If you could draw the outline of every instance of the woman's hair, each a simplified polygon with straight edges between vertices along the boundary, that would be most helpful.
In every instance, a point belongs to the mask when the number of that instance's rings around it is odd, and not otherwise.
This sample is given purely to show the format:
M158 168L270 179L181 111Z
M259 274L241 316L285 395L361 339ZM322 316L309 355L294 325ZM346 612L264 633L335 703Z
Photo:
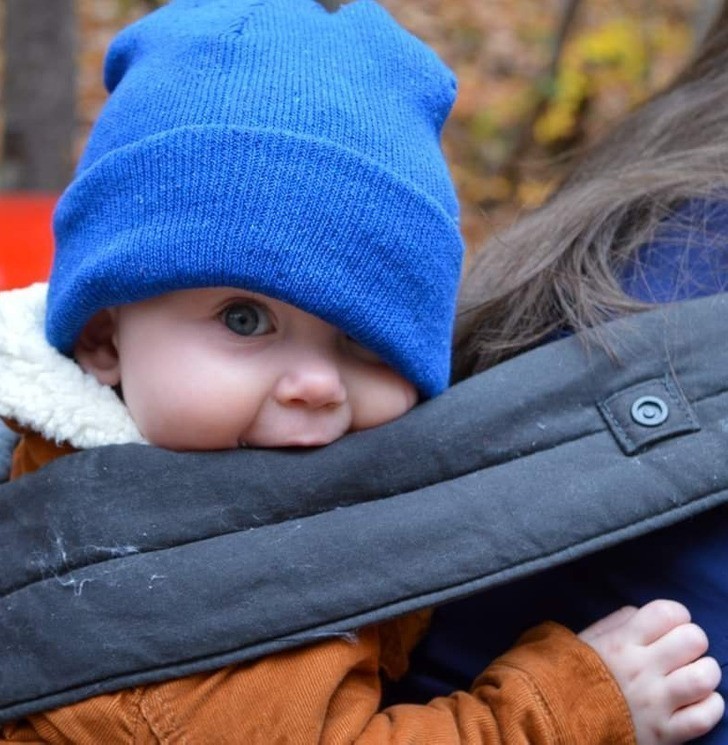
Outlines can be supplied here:
M455 349L455 376L460 379L564 332L593 328L596 338L607 345L606 337L596 329L602 321L650 307L626 296L620 287L620 273L639 247L648 242L673 207L692 197L724 195L728 177L728 3L724 3L713 25L692 60L671 85L645 103L575 164L567 178L546 204L488 242L476 255L464 280Z

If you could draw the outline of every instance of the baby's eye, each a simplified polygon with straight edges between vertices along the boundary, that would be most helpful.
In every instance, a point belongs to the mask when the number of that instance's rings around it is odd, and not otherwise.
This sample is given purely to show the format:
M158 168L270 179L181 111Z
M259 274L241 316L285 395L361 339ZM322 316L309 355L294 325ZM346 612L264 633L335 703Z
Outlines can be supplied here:
M267 334L274 330L274 325L269 310L261 305L249 302L240 302L231 305L224 310L221 317L228 329L241 336L255 336Z

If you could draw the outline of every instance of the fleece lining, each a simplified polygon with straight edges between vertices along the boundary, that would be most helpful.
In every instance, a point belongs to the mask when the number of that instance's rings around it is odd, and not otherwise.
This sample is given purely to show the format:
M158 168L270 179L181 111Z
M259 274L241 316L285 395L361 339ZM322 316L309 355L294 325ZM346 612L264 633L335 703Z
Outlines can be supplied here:
M47 342L44 331L47 284L39 283L25 288L0 293L0 415L60 443L65 442L80 449L106 445L144 442L127 409L111 387L101 384L91 375L86 373L70 358L65 356Z

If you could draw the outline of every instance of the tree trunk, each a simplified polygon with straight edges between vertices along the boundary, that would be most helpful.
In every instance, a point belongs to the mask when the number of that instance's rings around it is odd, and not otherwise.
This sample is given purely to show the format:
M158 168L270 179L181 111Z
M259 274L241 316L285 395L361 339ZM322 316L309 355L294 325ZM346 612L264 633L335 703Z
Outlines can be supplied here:
M5 189L59 191L69 182L72 171L74 126L75 122L75 29L73 0L5 0L5 126L1 183Z

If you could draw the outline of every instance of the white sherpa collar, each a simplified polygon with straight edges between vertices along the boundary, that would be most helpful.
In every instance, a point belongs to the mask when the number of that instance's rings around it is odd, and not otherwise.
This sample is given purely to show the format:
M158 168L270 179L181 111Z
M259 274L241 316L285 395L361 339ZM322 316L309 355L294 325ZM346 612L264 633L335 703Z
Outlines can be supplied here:
M47 284L36 284L23 289L0 292L0 416L9 418L57 442L66 442L79 449L105 445L144 442L126 407L110 387L101 384L92 376L86 373L71 359L64 356L47 342L44 333L44 321L47 291Z

